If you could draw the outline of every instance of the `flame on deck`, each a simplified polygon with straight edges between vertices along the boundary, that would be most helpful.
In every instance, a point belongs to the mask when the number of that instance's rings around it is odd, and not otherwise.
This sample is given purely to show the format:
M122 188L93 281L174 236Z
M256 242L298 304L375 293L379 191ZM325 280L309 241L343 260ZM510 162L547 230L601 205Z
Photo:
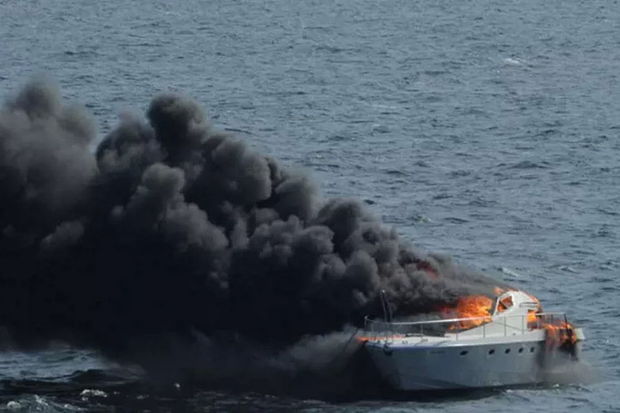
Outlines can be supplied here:
M459 298L455 307L444 307L439 310L446 318L456 318L463 319L457 321L448 328L449 330L466 329L475 327L491 321L492 309L494 303L492 299L484 295L472 295Z
M555 323L546 323L542 326L546 331L546 344L548 348L563 347L572 348L577 342L577 335L574 326L570 323L566 321L559 321Z
M577 342L577 335L575 331L575 327L570 323L568 321L555 318L548 318L540 315L543 313L542 307L538 298L530 294L527 295L537 304L537 309L528 311L527 320L529 330L530 329L542 328L546 330L546 344L548 348L559 347L563 347L564 346L572 348Z

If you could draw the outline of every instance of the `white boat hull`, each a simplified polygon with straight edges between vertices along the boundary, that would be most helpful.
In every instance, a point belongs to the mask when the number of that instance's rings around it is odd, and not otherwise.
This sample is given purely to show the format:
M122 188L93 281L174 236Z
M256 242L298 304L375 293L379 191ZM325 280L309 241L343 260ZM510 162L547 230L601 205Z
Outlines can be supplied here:
M558 349L549 349L543 339L518 341L500 340L483 343L479 342L463 343L456 342L424 343L411 344L407 339L404 344L397 341L387 342L367 342L366 347L372 359L384 378L395 388L401 390L457 389L462 388L491 387L540 383L545 381L545 372L551 366L565 363L577 357L578 347L572 354Z

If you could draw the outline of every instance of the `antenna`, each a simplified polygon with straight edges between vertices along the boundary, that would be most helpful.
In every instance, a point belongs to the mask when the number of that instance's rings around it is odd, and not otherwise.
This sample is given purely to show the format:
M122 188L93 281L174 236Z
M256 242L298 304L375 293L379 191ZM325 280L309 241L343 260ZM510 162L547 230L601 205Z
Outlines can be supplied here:
M392 309L386 294L385 290L381 289L380 294L381 302L384 316L384 320L387 322L391 322L392 320Z

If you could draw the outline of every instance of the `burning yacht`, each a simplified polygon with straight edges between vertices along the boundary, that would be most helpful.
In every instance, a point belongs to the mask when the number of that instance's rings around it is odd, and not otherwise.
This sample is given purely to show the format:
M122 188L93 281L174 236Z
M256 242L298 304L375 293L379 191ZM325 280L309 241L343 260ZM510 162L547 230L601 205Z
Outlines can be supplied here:
M440 310L444 317L454 317L431 321L393 322L387 316L385 321L366 319L365 346L377 368L390 384L400 390L449 389L527 384L544 382L547 369L575 360L579 357L580 343L584 338L582 330L570 324L563 313L543 313L539 301L534 297L522 291L512 290L507 291L501 290L495 300L485 296L467 296L460 299L455 308Z

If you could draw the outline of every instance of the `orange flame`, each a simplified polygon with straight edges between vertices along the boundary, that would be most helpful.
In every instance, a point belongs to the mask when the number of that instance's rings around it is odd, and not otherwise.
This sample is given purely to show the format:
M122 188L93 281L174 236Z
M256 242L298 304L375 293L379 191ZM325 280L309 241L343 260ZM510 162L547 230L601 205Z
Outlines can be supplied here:
M546 331L546 342L548 347L558 347L564 345L574 345L577 341L577 336L575 332L574 327L569 323L565 321L553 323L545 323L544 327Z
M534 328L536 327L538 323L537 310L528 310L527 317L527 321L529 329L530 328Z
M527 317L527 322L528 328L533 329L538 329L544 327L539 316L543 311L542 307L538 298L530 294L526 294L532 299L532 301L536 303L536 309L528 310Z
M527 318L528 328L533 329L545 329L546 333L546 343L548 348L559 347L565 345L573 346L577 341L577 337L574 326L567 321L552 317L546 317L542 312L542 307L539 300L535 296L528 294L531 299L537 304L537 310L528 310Z
M493 303L492 299L483 295L473 295L459 298L455 308L445 307L440 310L446 317L461 318L465 319L456 322L448 328L451 330L472 328L491 321L491 314Z

